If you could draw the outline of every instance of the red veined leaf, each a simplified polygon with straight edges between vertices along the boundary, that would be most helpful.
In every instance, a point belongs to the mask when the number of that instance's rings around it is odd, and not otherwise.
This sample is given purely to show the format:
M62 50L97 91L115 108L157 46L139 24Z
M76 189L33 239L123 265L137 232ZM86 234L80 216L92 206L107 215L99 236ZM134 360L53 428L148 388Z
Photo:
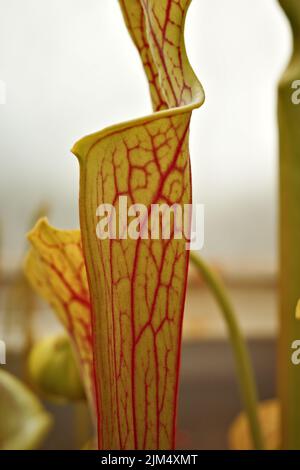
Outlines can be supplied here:
M92 304L92 329L96 382L99 449L174 449L181 334L186 286L188 259L185 239L142 239L111 239L99 240L96 233L98 207L102 204L109 204L115 207L117 219L122 209L120 196L126 197L129 204L142 204L147 207L147 216L143 222L145 227L152 204L177 204L182 208L191 202L190 164L188 148L189 124L192 110L203 103L204 97L202 88L190 66L186 54L183 35L185 17L190 0L122 0L121 5L128 28L141 56L149 81L154 110L164 109L149 116L115 126L84 138L74 145L73 152L80 162L80 223Z
M25 270L27 277L36 291L47 301L51 304L61 322L71 338L81 371L87 395L94 410L95 402L92 341L91 336L91 324L90 299L82 250L80 230L63 231L55 229L49 225L46 219L41 219L28 236L32 247L25 261Z

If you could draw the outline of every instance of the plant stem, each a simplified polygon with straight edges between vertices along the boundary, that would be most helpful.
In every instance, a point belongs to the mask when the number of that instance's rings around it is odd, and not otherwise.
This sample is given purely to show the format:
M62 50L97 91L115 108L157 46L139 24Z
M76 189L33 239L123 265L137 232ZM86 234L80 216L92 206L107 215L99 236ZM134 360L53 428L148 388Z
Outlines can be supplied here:
M245 341L240 330L235 312L222 281L199 256L191 251L190 256L191 263L195 266L206 282L219 306L223 314L224 319L228 329L229 335L235 358L238 377L239 382L246 413L248 418L251 435L252 435L253 445L255 449L263 449L263 439L257 411L257 393L253 370Z
M291 346L294 340L300 338L300 323L295 317L295 312L300 293L300 210L299 206L300 198L300 135L299 131L300 113L300 105L297 99L293 100L294 82L300 79L300 0L279 0L281 5L290 21L292 28L294 47L292 56L287 68L280 81L278 95L278 116L280 136L280 158L279 162L280 204L279 230L280 266L280 281L279 286L280 306L278 389L281 411L282 449L287 450L300 450L300 409L299 405L300 383L300 377L299 366L292 364L291 359Z

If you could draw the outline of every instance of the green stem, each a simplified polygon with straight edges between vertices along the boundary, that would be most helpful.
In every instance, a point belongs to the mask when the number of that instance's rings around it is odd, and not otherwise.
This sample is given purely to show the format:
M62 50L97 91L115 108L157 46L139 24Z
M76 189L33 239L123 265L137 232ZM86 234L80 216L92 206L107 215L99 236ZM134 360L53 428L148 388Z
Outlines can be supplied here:
M190 259L192 263L197 269L204 279L209 287L222 311L228 330L235 358L238 377L239 382L246 413L248 418L250 430L252 436L253 444L255 449L263 449L263 439L257 411L257 393L254 375L246 344L239 327L235 313L232 305L221 280L197 254L191 252Z
M299 208L300 194L300 135L299 131L300 113L300 105L293 98L293 82L300 79L300 0L280 0L281 5L290 21L292 28L294 47L291 59L280 81L278 93L278 116L280 140L279 181L280 196L279 227L280 268L279 287L280 308L279 325L278 393L280 402L281 418L282 450L300 450L300 409L299 405L300 383L300 375L298 366L291 362L291 346L293 341L300 338L300 323L295 317L295 310L300 294L300 212Z

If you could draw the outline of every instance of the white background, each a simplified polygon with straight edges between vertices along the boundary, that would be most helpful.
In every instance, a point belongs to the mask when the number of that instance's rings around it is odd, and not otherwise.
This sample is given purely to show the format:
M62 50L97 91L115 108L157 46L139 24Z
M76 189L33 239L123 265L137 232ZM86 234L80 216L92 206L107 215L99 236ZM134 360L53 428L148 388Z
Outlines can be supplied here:
M147 84L136 52L126 31L117 0L0 0L0 77L7 85L7 105L0 105L0 220L4 238L4 263L11 268L18 262L24 247L24 235L32 213L42 201L47 201L52 207L50 222L62 228L78 227L78 163L69 150L77 139L113 123L147 114L150 109ZM193 0L187 17L186 40L190 60L205 89L207 98L205 106L194 113L192 123L191 146L194 192L194 202L204 203L206 207L206 228L205 255L234 271L274 270L276 265L277 134L276 121L276 85L289 57L291 46L290 31L286 20L275 0Z

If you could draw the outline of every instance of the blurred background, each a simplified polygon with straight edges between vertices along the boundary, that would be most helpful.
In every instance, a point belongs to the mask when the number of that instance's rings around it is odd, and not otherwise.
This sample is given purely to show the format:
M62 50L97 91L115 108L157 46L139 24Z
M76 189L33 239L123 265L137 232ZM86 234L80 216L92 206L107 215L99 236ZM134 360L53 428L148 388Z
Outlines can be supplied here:
M6 341L10 356L6 368L22 374L21 359L35 339L60 328L53 315L45 305L33 299L20 272L20 266L26 245L25 234L37 212L47 213L52 224L61 228L78 228L78 163L69 150L77 139L111 124L150 113L148 88L138 56L126 31L117 1L107 0L0 0L0 82L6 89L6 104L0 104L0 205L1 253L0 339ZM277 148L276 95L277 83L291 53L291 37L287 21L275 0L193 0L187 17L186 41L189 58L206 91L206 104L193 115L191 130L191 149L194 202L205 204L205 245L202 253L222 275L230 291L255 362L261 396L267 399L274 394L274 376L276 317L276 272ZM233 359L226 339L226 330L214 301L195 273L191 269L184 327L184 345L179 418L183 448L226 448L226 428L241 406L235 381ZM58 432L56 427L45 446L49 448L71 448L77 445L74 435ZM74 409L53 407L57 422L65 422L66 412L72 420Z

